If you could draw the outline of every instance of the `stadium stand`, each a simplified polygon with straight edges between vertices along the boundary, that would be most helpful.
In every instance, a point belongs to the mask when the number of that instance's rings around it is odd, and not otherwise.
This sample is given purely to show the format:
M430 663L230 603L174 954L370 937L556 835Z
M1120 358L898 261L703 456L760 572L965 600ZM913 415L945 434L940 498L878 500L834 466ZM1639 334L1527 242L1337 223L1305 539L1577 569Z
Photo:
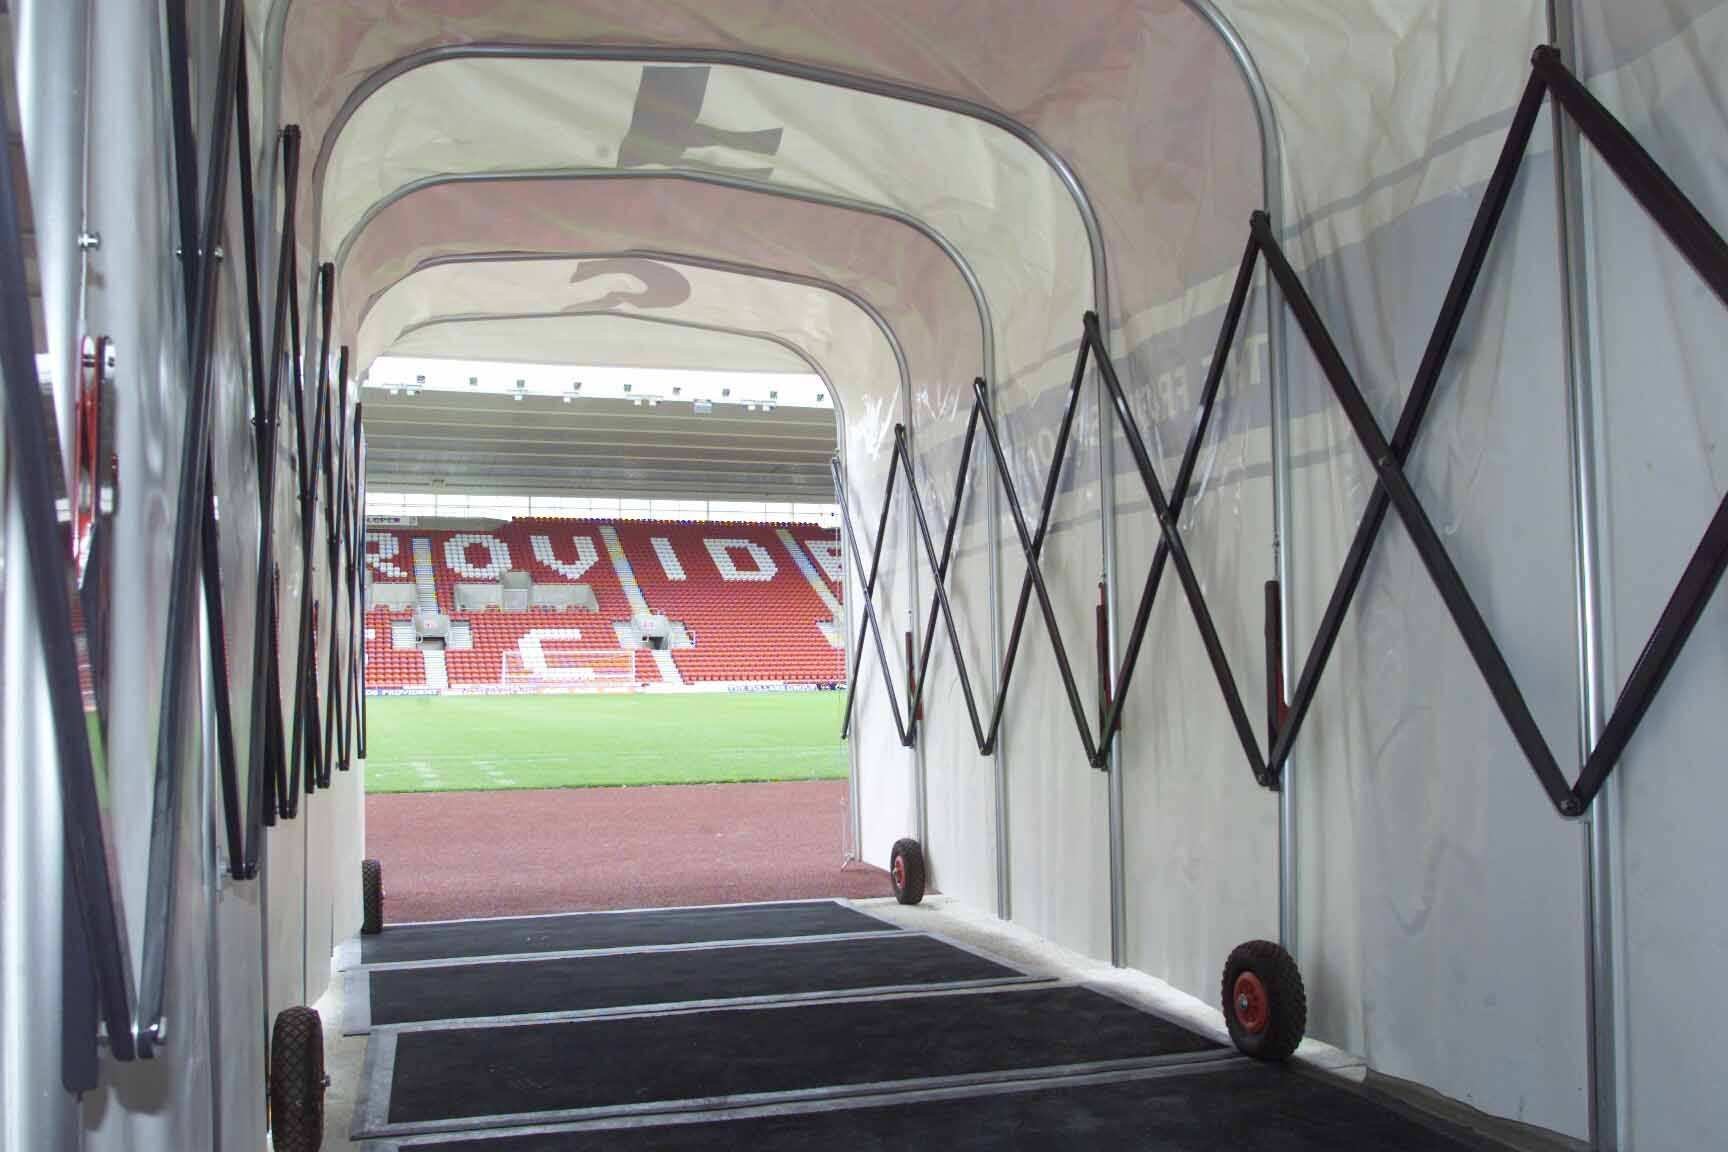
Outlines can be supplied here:
M778 531L790 526L725 523L676 523L641 521L618 524L617 531L647 601L654 610L684 624L695 644L671 654L685 682L773 681L828 683L843 678L843 658L820 627L834 616L811 587Z
M837 684L844 678L844 656L830 638L841 610L837 535L816 525L532 518L481 529L370 527L367 552L373 595L366 617L367 686L379 690L431 690L437 687L415 631L417 617L438 616L443 671L455 691L524 686L503 673L507 660L520 671L540 636L593 654L610 679L625 675L644 685L668 680L696 686L735 683ZM649 617L664 618L670 632L667 651L641 650L634 659L600 660L603 653L646 644L636 626Z
M384 689L421 688L426 684L423 658L418 649L397 649L392 640L392 630L397 621L412 625L412 612L373 608L365 612L366 686Z

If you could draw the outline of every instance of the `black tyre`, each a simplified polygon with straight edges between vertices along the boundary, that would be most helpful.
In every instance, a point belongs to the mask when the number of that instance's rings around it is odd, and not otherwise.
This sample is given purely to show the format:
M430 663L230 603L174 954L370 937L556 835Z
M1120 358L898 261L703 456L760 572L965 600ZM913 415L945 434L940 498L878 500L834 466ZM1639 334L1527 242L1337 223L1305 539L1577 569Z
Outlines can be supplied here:
M314 1009L295 1005L278 1014L273 1027L270 1054L270 1101L272 1147L275 1152L318 1152L322 1145L326 1080L321 1018Z
M1221 986L1222 1006L1229 1034L1236 1047L1247 1056L1266 1061L1284 1061L1295 1051L1305 1032L1307 1009L1304 983L1294 959L1279 944L1259 939L1242 944L1233 950L1224 968Z
M365 935L374 935L380 933L383 927L383 895L380 860L366 858L362 863L363 918L361 932Z
M892 848L890 873L894 894L898 902L904 905L917 905L926 893L927 869L921 846L916 839L906 838L896 842Z

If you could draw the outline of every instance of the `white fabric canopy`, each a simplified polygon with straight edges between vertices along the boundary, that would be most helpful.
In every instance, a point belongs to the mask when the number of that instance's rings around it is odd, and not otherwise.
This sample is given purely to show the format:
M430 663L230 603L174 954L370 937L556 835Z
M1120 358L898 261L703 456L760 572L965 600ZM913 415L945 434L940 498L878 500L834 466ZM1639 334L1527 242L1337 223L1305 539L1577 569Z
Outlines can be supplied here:
M851 395L898 397L902 387L894 348L868 315L841 296L799 284L660 260L603 257L591 259L523 259L432 266L408 276L383 293L367 314L356 339L356 362L362 369L406 333L427 331L454 320L471 321L488 316L515 318L606 315L637 318L644 343L654 338L654 327L639 321L661 319L706 325L731 340L740 332L770 334L801 350L810 363L824 370L848 410Z
M469 182L445 183L423 188L381 210L351 249L343 267L342 317L344 328L355 331L366 308L382 291L415 268L440 259L510 255L565 255L652 250L824 282L855 294L881 314L904 348L916 391L928 395L939 385L961 385L982 371L983 319L959 269L923 232L892 219L692 180L632 177L627 179L547 179L499 184ZM460 220L460 228L429 230L423 224L426 218Z

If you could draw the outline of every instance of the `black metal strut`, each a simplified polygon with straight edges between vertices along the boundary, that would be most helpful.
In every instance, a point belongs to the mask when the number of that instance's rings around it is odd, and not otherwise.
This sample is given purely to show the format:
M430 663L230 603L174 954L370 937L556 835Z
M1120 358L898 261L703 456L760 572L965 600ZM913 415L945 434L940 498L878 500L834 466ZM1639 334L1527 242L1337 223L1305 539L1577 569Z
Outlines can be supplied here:
M330 452L326 438L330 335L332 320L334 265L326 262L320 266L317 279L320 331L314 408L310 422L304 420L304 387L296 386L296 422L302 438L300 480L301 542L301 592L295 700L292 725L291 778L297 791L302 774L308 795L322 785L323 773L320 760L317 677L313 664L315 643L314 622L317 599L313 592L314 566L314 534L319 470Z
M136 1048L139 1056L150 1057L163 1036L168 944L172 926L179 819L180 765L200 572L206 587L220 578L210 567L210 393L219 286L217 251L226 205L235 109L231 97L236 88L243 32L239 0L225 2L201 214L194 216L190 198L197 185L195 146L190 138L190 101L183 11L174 0L168 0L170 56L174 82L177 187L180 195L181 253L188 298L188 355L190 376L181 449L169 595L165 665L158 730ZM233 778L232 743L226 749L225 781ZM219 640L212 620L211 645ZM224 702L218 694L218 722ZM224 690L225 671L216 679Z
M256 623L259 639L254 650L252 723L250 761L260 822L273 823L278 816L286 816L284 796L288 789L280 680L280 638L277 620L279 587L274 545L275 501L279 453L284 345L291 296L298 291L293 275L293 248L295 244L300 134L297 125L283 128L280 138L283 178L283 210L268 365L261 390L257 436L260 461L260 519L261 538Z
M340 766L343 771L350 770L350 749L363 756L363 740L358 734L356 695L363 690L363 662L364 594L362 569L364 540L362 508L360 504L363 462L360 441L362 430L362 405L357 399L352 419L351 443L348 458L352 463L350 483L345 490L344 514L347 551L344 561L348 607L346 696L342 706L345 714L343 754Z
M335 403L326 409L329 423L323 469L327 494L324 506L327 541L328 578L330 582L328 665L325 675L327 690L324 695L324 748L319 783L320 788L330 788L332 771L338 757L345 757L345 734L341 704L343 694L340 656L342 612L340 608L342 587L341 533L347 476L347 394L349 350L345 345L339 349Z
M366 444L363 419L363 404L357 402L355 411L356 493L355 498L356 522L355 559L358 587L356 595L363 630L365 586L367 575L365 560L366 534L365 524L366 490ZM356 751L361 760L366 758L367 738L365 679L366 646L363 641L358 647L356 676L358 717L356 737Z
M1388 512L1395 509L1528 763L1557 810L1569 818L1586 812L1635 732L1728 567L1728 497L1724 497L1682 573L1577 779L1569 783L1539 727L1504 656L1403 469L1433 398L1512 191L1544 99L1550 94L1724 305L1728 307L1728 244L1612 114L1565 68L1556 49L1544 45L1533 53L1532 68L1393 435L1387 439L1316 307L1286 256L1265 213L1256 211L1175 483L1166 497L1093 313L1086 314L1066 407L1046 479L1037 530L1029 533L982 380L974 381L975 399L963 441L953 507L938 556L900 428L864 589L866 630L873 630L902 744L914 742L937 613L943 617L980 754L990 754L997 737L1030 597L1036 591L1083 750L1093 767L1106 768L1165 567L1173 561L1246 759L1258 783L1277 788ZM1279 585L1266 584L1267 749L1264 755L1177 524L1257 266L1262 258L1378 477L1291 698L1284 701ZM1100 377L1162 532L1113 683L1102 684L1103 722L1094 740L1039 564L1088 357L1095 357ZM1027 564L989 725L981 725L945 584L977 428L982 423ZM936 590L910 700L911 725L902 723L872 598L898 473L902 469ZM860 559L841 484L843 522L854 561Z
M253 413L254 449L257 466L260 529L253 633L253 657L244 813L237 789L232 721L227 689L226 649L218 628L212 627L211 641L221 654L216 658L219 753L222 758L222 801L229 846L229 871L236 880L250 880L258 875L263 827L274 822L274 797L283 749L270 737L281 729L280 696L270 691L277 650L269 606L274 548L273 518L277 420L280 404L278 364L266 369L250 119L250 95L244 51L235 67L234 112L240 186L248 370ZM281 135L287 190L282 240L292 244L299 129L290 126ZM212 621L221 621L219 588L211 573L219 573L214 516L206 516L205 580L207 614ZM285 287L278 281L276 311L279 323Z
M301 320L300 297L296 290L288 297L290 397L294 423L292 462L295 480L295 497L300 514L303 559L307 549L305 538L308 517L306 483L309 432L305 410L305 382ZM290 748L285 787L279 796L281 818L290 819L297 817L302 789L301 768L304 727L302 714L304 671L303 659L298 649L298 642L303 629L297 624L296 637L297 647L292 709L288 731ZM296 247L288 250L288 280L298 284L298 259ZM280 614L278 603L273 610Z

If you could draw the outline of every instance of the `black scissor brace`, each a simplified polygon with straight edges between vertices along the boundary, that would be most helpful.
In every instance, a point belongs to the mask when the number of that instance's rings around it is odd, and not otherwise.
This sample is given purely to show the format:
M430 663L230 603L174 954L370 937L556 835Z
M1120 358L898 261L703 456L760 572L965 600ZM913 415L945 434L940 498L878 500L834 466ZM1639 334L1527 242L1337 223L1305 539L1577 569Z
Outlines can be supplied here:
M1532 71L1489 181L1397 425L1389 441L1262 211L1255 214L1176 481L1166 497L1093 314L1086 314L1067 403L1046 481L1036 532L1029 533L981 379L964 439L953 507L938 557L900 428L863 595L866 605L858 643L873 630L900 741L913 744L937 614L942 613L980 754L993 752L1030 596L1035 589L1083 749L1093 767L1106 768L1166 564L1173 561L1248 765L1259 784L1277 788L1389 509L1396 510L1521 750L1556 809L1569 818L1587 811L1655 697L1728 566L1728 497L1724 497L1660 615L1602 732L1574 782L1569 782L1543 737L1517 681L1403 469L1428 410L1506 207L1544 99L1550 95L1598 150L1605 162L1721 301L1728 306L1728 244L1633 137L1565 67L1556 49L1544 45L1533 54ZM1344 561L1291 699L1283 700L1280 587L1266 584L1267 745L1264 756L1176 522L1185 501L1255 271L1261 257L1377 474L1377 483ZM1114 684L1104 685L1105 717L1095 740L1038 564L1088 358L1095 357L1101 380L1162 532L1143 587ZM983 425L1027 563L989 725L981 725L945 584L977 428ZM903 722L872 601L888 516L902 468L936 589L909 709L910 725ZM839 491L847 542L855 562L861 561L842 486Z
M241 4L226 0L201 208L196 206L197 154L192 134L184 14L177 3L167 3L175 134L175 155L184 282L187 297L189 373L174 526L167 623L166 653L157 741L142 964L138 999L137 1052L148 1058L162 1039L178 838L181 755L193 665L191 642L197 630L196 605L201 575L207 598L220 576L212 567L209 474L212 365L219 287L217 250L225 217L236 108L231 99L237 87L243 43ZM221 744L225 785L234 775L231 733ZM224 703L225 682L218 683L218 728ZM226 681L224 652L217 679Z
M1561 815L1579 816L1589 808L1660 688L1728 565L1728 497L1720 503L1657 621L1601 733L1575 781L1569 783L1537 725L1518 684L1402 468L1480 272L1524 154L1544 96L1550 94L1721 302L1728 306L1728 245L1635 139L1564 66L1556 49L1544 45L1533 54L1533 71L1475 221L1423 361L1392 440L1388 443L1307 293L1277 243L1263 213L1252 220L1272 274L1380 479L1346 561L1274 749L1273 764L1284 763L1313 695L1389 503L1395 508L1533 772Z
M1244 257L1200 402L1200 415L1193 428L1169 498L1159 482L1125 394L1104 349L1096 317L1087 314L1034 532L1029 531L982 380L974 381L974 401L963 442L953 500L940 557L936 553L902 429L896 428L895 455L881 517L885 525L897 474L903 470L926 555L935 574L936 595L929 612L911 709L912 728L900 727L901 741L909 746L915 738L918 711L935 632L936 612L942 612L980 755L991 755L998 737L1030 600L1036 594L1083 750L1092 766L1107 767L1111 744L1120 728L1125 691L1138 658L1166 563L1173 557L1221 687L1258 780L1269 782L1239 690L1217 636L1217 630L1175 523L1185 501L1223 376L1224 360L1252 285L1252 247ZM1115 685L1107 690L1110 704L1095 739L1040 564L1087 366L1095 358L1163 531L1139 603ZM946 589L946 575L960 516L976 430L982 423L1026 563L988 728L982 726ZM879 526L866 588L865 628L877 627L870 600L884 536ZM858 552L847 515L842 517L854 558Z

